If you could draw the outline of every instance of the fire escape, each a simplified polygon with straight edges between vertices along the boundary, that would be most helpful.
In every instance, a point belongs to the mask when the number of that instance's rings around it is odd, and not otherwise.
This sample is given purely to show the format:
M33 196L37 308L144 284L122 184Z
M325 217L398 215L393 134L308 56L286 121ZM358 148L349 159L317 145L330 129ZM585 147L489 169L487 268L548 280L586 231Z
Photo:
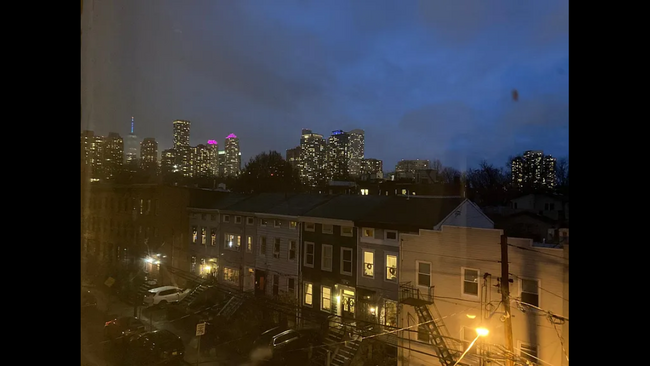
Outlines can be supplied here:
M455 360L444 338L443 333L446 329L443 321L433 301L433 286L428 289L428 291L424 292L412 285L410 282L400 284L400 302L405 305L409 305L413 307L418 315L419 322L423 322L422 325L426 327L429 337L429 342L432 344L442 366L454 366ZM430 309L436 313L432 315ZM436 318L432 317L436 314Z

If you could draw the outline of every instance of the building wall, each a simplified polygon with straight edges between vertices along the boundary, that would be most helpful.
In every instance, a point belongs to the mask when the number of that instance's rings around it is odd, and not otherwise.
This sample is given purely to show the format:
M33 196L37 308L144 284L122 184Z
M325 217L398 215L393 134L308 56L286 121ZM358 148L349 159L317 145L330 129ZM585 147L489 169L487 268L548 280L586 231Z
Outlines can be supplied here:
M448 216L438 225L436 225L436 229L437 229L444 225L465 227L482 228L490 229L494 228L494 223L482 212L479 207L467 200L461 204L459 208Z
M243 290L248 273L248 268L254 268L255 264L255 239L257 236L257 228L255 224L255 219L252 213L236 212L224 210L220 210L219 243L220 253L220 272L218 276L219 280L227 284L235 286ZM230 281L226 280L224 276L227 269L233 269L239 271L237 284ZM241 243L238 249L235 242L232 248L226 240L226 234L240 236ZM247 236L253 238L250 251L248 251ZM247 224L249 216L253 219L253 224Z
M266 237L266 252L262 253L259 244L255 255L256 259L255 264L256 269L266 272L266 285L264 289L265 294L272 296L276 285L274 281L274 275L278 276L278 293L286 292L291 294L292 297L297 298L300 251L299 239L300 229L297 218L291 218L283 216L269 215L261 215L257 214L256 221L258 235L256 239L259 243L262 237ZM293 259L290 259L289 252L290 242L293 241L295 250ZM280 239L280 245L279 252L276 258L275 249L275 240ZM293 290L288 289L290 277L293 281ZM294 222L295 226L291 228L291 222Z
M364 288L379 293L382 297L397 301L398 299L398 278L394 280L387 280L386 269L386 254L395 255L399 261L399 232L396 230L389 230L378 228L372 228L360 227L359 243L357 257L357 265L359 269L357 272L357 287ZM373 277L366 276L366 265L364 259L364 251L372 251L374 260ZM385 233L388 231L393 232L396 237L394 240L386 238ZM367 228L373 230L372 237L365 236ZM395 275L398 277L399 271Z
M206 275L218 270L219 266L220 250L218 238L219 238L220 216L216 210L189 209L188 213L189 219L189 232L187 236L188 248L185 258L184 266L179 269L189 271L197 275ZM202 237L202 229L205 229L206 237L205 244L203 244ZM202 260L204 260L203 266L210 266L209 271L202 267ZM215 232L215 242L212 241L212 233ZM196 229L197 237L194 241L194 229ZM216 260L214 263L210 260Z
M419 235L402 235L402 252L401 281L408 281L418 286L417 261L430 262L430 274L435 306L428 306L434 318L438 317L434 309L437 308L451 339L448 346L461 351L469 344L455 341L463 338L463 327L473 330L480 325L488 329L490 334L478 343L477 349L495 351L495 347L484 347L484 345L504 345L503 309L500 305L501 295L496 287L501 270L500 259L500 230L453 227L446 226L440 231L421 230ZM564 313L569 300L561 298L568 284L564 274L568 271L568 263L561 249L531 248L532 241L528 239L508 238L509 250L509 272L513 281L510 286L513 335L515 352L518 353L521 342L537 345L539 358L546 364L562 365L563 353L557 333L544 312L528 307L517 305L521 295L521 278L539 279L538 288L539 302L538 307L557 315L569 316ZM465 268L478 270L478 297L462 294L463 279L461 275ZM402 365L416 365L433 364L437 362L436 358L402 349L400 353ZM402 345L419 351L436 354L431 345L417 341L417 332L402 332ZM418 324L418 318L412 306L403 305L399 318L400 328ZM469 364L476 364L477 357L469 354L463 361ZM559 333L565 332L564 338L568 340L568 329L563 330L563 325L557 325ZM471 330L470 341L476 335ZM426 287L418 287L425 292Z
M562 200L553 198L545 195L535 195L531 194L515 199L513 199L511 205L518 210L529 210L536 213L550 218L557 221L560 218L559 211L564 210L565 219L569 219L568 208L568 204L563 204ZM514 205L516 202L516 208Z

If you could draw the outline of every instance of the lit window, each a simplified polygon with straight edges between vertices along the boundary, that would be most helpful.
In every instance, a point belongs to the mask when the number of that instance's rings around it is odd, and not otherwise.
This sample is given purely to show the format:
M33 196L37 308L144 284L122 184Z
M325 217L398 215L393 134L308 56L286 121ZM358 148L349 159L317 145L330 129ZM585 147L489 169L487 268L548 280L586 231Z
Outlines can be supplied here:
M215 246L216 244L216 238L217 240L216 234L216 230L212 229L211 232L211 246Z
M305 292L304 305L308 306L312 306L313 284L312 286L312 283L306 283L304 284Z
M247 247L246 249L248 253L252 252L252 238L253 237L249 236L247 238Z
M198 235L198 230L197 226L193 226L192 229L192 243L197 243Z
M479 271L475 269L462 268L463 274L462 272L463 278L463 288L462 290L464 295L478 296L479 278Z
M205 227L202 227L201 230L201 244L205 245L207 240L207 231Z
M374 276L374 254L372 251L368 251L364 250L363 252L364 268L363 276L373 278Z
M326 286L321 286L322 289L321 294L321 310L330 312L331 308L331 288Z
M406 195L407 194L407 190L406 189L402 189L401 191L402 195Z
M239 284L239 270L237 269L232 268L224 267L223 276L224 274L224 281L230 282L235 284Z
M297 226L297 222L295 221L290 221L290 227L291 229L295 229Z
M241 243L241 236L239 235L229 234L225 234L224 248L229 249L237 249L240 247Z
M375 238L374 237L374 229L370 228L364 228L362 232L362 236L365 237Z
M386 255L386 280L391 281L397 281L397 256L395 255Z

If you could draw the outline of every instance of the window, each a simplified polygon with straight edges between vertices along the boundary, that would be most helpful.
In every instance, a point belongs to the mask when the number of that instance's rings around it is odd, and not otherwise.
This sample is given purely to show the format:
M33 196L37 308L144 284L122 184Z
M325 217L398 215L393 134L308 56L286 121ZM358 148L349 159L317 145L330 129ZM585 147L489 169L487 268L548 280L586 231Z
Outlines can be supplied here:
M276 228L280 228L281 226L281 220L274 220L274 227Z
M387 254L386 257L386 280L396 282L397 280L397 255Z
M232 268L224 267L223 273L224 277L224 281L231 282L235 284L239 284L239 270L237 269Z
M247 225L253 225L254 223L254 218L252 217L247 217Z
M224 248L229 249L239 249L241 244L241 236L239 235L229 234L225 234Z
M530 305L539 306L539 280L525 279L521 278L520 283L521 301L525 303Z
M374 238L374 229L372 228L363 228L362 232L362 236L365 237Z
M429 331L426 319L419 315L418 316L418 321L417 340L421 342L428 343L429 343Z
M215 214L211 214L210 216L210 220L212 221L216 221L217 217L217 215Z
M341 274L350 275L352 275L352 259L353 255L352 250L351 248L341 248Z
M333 225L323 224L322 227L322 233L329 234L333 234Z
M217 239L216 235L216 231L217 230L213 229L211 231L211 246L215 246L216 244Z
M305 295L304 300L304 305L309 306L311 307L313 303L312 301L313 287L312 283L305 282L304 285L304 291Z
M476 337L477 333L475 328L466 327L462 327L461 332L461 338L463 341L463 348L466 349ZM476 352L478 344L475 344L468 352L468 354L476 354Z
M266 219L260 219L260 226L266 227L268 222L268 220Z
M341 236L353 237L353 227L345 226L341 226Z
M327 312L331 311L331 288L326 286L321 286L321 310Z
M207 231L205 227L202 227L201 230L201 244L205 245L207 241Z
M197 226L192 226L192 243L196 244L197 243L198 235L198 230Z
M315 232L315 224L313 223L305 223L305 231Z
M294 278L290 278L288 279L287 292L288 292L292 294L295 292L295 280Z
M289 242L289 246L288 259L291 260L295 260L296 256L296 241L294 240L290 240Z
M322 247L321 265L321 269L327 271L332 271L332 254L333 252L332 245L323 244Z
M250 253L252 252L252 238L251 236L247 236L247 244L246 251Z
M265 256L266 256L267 249L266 246L266 238L265 236L261 236L260 239L260 255Z
M241 216L235 216L235 224L241 224L242 220Z
M420 286L431 287L431 264L427 262L416 261L416 267L418 271L417 276L417 285Z
M290 229L296 229L297 225L297 222L295 221L290 221Z
M305 249L304 264L306 267L310 267L313 268L314 266L314 248L315 244L311 242L305 242Z
M397 231L389 231L387 229L384 233L384 239L393 241L397 240Z
M479 271L475 269L465 268L461 268L463 281L462 284L462 295L478 296L479 280Z
M224 223L228 223L230 222L230 218L229 215L223 215L223 221Z
M530 344L519 341L519 356L529 361L533 364L537 364L538 362L537 358L538 354L537 347Z
M368 189L361 189L360 191L361 195L368 195L369 191Z
M369 250L363 250L363 259L364 265L363 276L366 277L374 278L374 252Z
M280 257L280 253L281 239L279 238L275 238L274 243L273 256L274 258L278 258Z

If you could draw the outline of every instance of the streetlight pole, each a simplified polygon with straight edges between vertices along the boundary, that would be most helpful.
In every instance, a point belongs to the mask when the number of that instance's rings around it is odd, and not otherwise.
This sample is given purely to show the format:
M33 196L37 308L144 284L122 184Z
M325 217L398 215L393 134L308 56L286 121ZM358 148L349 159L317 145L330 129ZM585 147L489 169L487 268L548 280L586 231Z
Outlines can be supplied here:
M457 361L455 362L454 366L458 365L458 364L469 351L478 339L478 338L482 336L486 336L489 332L487 329L483 328L477 328L476 331L477 331L477 335Z

